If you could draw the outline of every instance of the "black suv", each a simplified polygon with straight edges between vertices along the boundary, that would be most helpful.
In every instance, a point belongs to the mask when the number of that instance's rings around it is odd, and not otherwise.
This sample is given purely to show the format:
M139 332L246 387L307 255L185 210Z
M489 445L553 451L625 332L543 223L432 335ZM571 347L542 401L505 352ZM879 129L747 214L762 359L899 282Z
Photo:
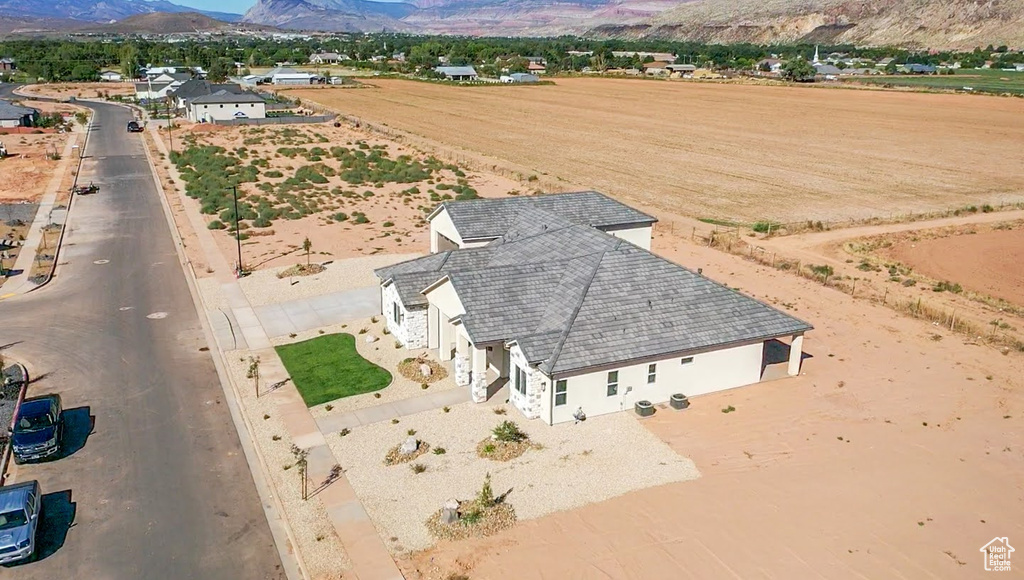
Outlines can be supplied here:
M14 458L16 463L20 464L28 461L42 459L58 454L61 447L63 431L61 396L54 394L24 400L18 410L11 439Z
M134 120L127 123L127 132L143 132L143 127L136 121Z

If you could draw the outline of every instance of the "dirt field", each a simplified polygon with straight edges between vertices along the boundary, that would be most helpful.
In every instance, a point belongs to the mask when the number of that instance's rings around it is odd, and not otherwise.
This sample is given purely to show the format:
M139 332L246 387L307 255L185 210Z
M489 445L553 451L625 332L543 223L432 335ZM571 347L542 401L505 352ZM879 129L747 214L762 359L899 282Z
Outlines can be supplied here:
M135 95L134 84L129 82L120 83L97 82L93 83L49 83L26 85L21 92L65 99L73 96L77 98L98 98L108 95Z
M885 252L899 261L932 278L960 284L963 288L996 297L1020 305L1024 305L1024 245L1024 229L981 232L973 235L963 235L915 241L903 240Z
M0 203L17 202L37 202L42 195L60 161L51 159L46 156L56 150L59 154L63 152L70 134L36 134L0 135L0 142L4 143L10 156L0 161L0 172L4 177L0 181Z
M410 162L426 162L427 156L409 148L344 126L338 128L328 124L228 128L184 123L174 133L176 149L181 151L189 135L194 137L196 146L214 145L224 148L246 165L266 161L266 166L259 165L258 181L243 184L239 189L240 201L280 209L280 215L263 225L254 220L243 220L243 229L248 238L243 241L243 261L251 268L265 268L293 264L305 259L300 247L306 236L312 243L313 261L385 253L427 252L429 244L424 216L443 199L452 199L455 189L449 189L463 183L482 197L498 197L526 189L512 180L487 173L457 170L451 163L419 181L349 183L342 178L344 167L328 153L306 156L302 150L344 148L359 152L385 151L392 161L408 155ZM323 182L297 184L290 190L285 182L293 180L300 168L317 165L323 172ZM234 263L237 250L229 219L226 228L214 233L222 252ZM160 131L161 138L169 145L166 131ZM219 221L217 215L208 215L208 221ZM304 215L291 215L293 208ZM365 216L365 222L360 223L359 214Z
M703 476L695 481L663 486L521 524L492 538L438 546L402 563L410 578L444 579L453 571L486 580L576 579L783 578L977 578L984 574L979 549L994 537L1024 535L1024 503L1019 496L1019 484L1024 478L1024 393L1024 357L966 343L957 335L773 269L753 265L743 259L660 235L653 247L689 267L702 267L706 275L770 302L789 303L792 312L817 326L805 342L804 376L696 398L687 412L662 411L644 424L697 465ZM730 404L737 410L726 415L720 411Z
M515 87L456 87L410 81L373 79L376 90L306 89L286 91L290 95L317 102L347 114L431 139L450 149L478 153L491 161L529 175L564 180L562 190L592 188L657 209L694 216L754 220L836 219L939 209L971 203L993 203L1020 198L1024 173L1005 170L1024 161L1024 100L949 95L603 79L558 79L555 86Z

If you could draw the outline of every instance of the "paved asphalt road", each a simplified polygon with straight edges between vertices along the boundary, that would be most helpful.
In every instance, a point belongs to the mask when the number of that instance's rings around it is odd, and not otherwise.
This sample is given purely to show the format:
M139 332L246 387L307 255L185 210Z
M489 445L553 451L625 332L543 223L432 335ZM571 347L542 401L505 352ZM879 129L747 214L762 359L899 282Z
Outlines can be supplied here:
M40 561L0 570L0 578L34 579L145 580L284 579L270 531L243 454L176 254L139 135L124 131L131 112L113 105L90 104L97 112L81 178L101 185L100 193L76 199L57 277L47 286L30 294L0 301L0 347L3 355L27 362L34 376L28 395L59 392L66 408L68 455L55 461L16 467L14 481L39 479L45 495Z

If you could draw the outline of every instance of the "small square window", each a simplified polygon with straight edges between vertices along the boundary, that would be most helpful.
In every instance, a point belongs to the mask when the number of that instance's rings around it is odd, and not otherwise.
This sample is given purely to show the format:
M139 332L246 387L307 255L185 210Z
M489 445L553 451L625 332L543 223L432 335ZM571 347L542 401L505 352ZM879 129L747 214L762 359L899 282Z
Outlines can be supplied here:
M693 357L686 357L681 359L681 364L691 364L693 361Z
M650 364L648 368L647 384L652 384L656 382L656 364Z
M567 400L567 380L557 380L555 387L555 406L562 406L566 404Z
M618 371L612 371L608 373L607 386L607 396L613 396L617 395L618 389Z

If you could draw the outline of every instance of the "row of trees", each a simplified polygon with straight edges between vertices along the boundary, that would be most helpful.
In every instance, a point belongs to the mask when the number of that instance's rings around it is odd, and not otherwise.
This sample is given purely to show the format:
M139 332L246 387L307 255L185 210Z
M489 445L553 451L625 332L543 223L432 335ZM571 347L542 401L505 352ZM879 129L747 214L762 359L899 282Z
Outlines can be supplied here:
M95 40L0 40L0 55L15 57L20 69L33 78L74 81L96 79L101 68L116 67L127 77L134 77L142 65L167 63L204 67L215 81L237 71L235 62L247 67L264 67L287 61L305 63L313 52L328 51L345 54L366 68L404 72L436 65L443 56L450 64L494 65L514 71L526 70L525 56L544 57L549 72L578 71L586 67L599 69L638 67L652 57L615 57L614 52L663 52L678 55L677 62L712 68L750 69L761 59L774 55L784 60L811 59L816 46L806 43L783 45L760 45L745 43L725 45L657 40L632 41L583 39L574 37L544 38L470 38L379 34L373 35L351 34L329 38L280 40L243 37L203 42L168 43L139 39L111 42ZM959 61L966 68L977 68L996 54L994 67L1005 68L1024 61L1024 54L1001 47L977 48L970 52L914 51L893 47L861 47L840 44L819 47L823 55L838 51L851 57L873 60L891 56L901 63L934 64ZM406 54L406 62L395 65L369 62L376 56L390 57L398 52ZM590 52L586 56L569 52Z

